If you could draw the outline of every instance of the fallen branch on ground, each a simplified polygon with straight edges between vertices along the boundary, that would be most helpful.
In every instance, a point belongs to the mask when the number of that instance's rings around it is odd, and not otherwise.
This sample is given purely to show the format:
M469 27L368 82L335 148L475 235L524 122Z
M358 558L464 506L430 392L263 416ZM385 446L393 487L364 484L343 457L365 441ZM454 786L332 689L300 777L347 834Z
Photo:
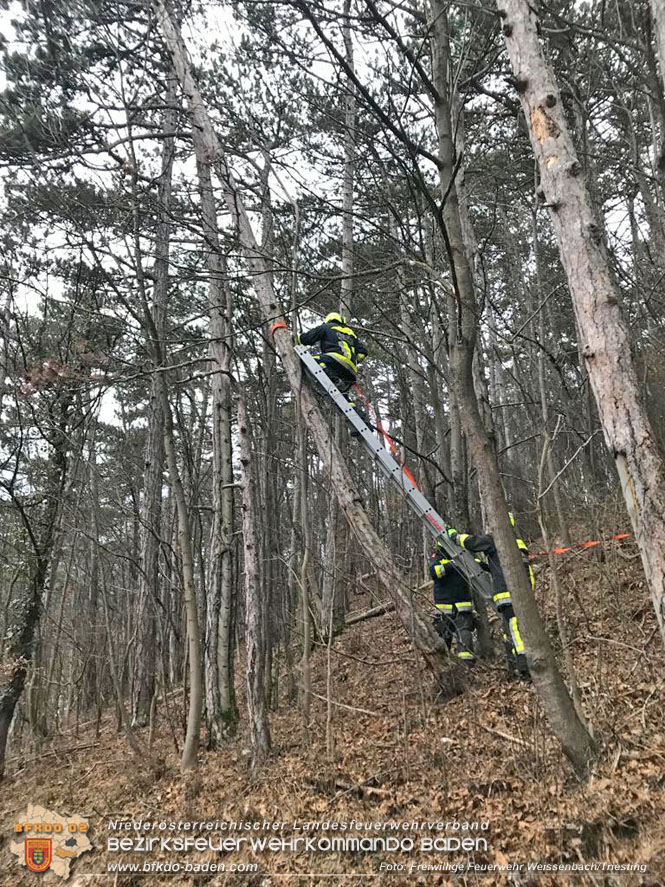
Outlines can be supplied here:
M376 617L395 610L395 602L387 602L385 603L358 614L349 616L345 621L345 625L348 626Z

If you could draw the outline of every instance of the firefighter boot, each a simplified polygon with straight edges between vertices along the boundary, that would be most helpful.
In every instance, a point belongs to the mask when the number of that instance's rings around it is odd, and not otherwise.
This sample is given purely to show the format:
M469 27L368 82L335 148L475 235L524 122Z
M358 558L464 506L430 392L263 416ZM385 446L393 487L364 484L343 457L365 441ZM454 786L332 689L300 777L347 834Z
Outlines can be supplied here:
M516 680L518 676L516 656L515 655L511 639L505 635L503 638L504 649L506 657L507 672L506 679L508 682L512 682Z
M373 427L370 421L369 416L365 409L352 400L348 400L350 404L359 418L373 431ZM357 438L361 436L360 431L353 427L350 433L352 437Z
M519 679L524 682L529 683L532 681L528 665L527 659L525 654L519 652L515 657L517 671Z

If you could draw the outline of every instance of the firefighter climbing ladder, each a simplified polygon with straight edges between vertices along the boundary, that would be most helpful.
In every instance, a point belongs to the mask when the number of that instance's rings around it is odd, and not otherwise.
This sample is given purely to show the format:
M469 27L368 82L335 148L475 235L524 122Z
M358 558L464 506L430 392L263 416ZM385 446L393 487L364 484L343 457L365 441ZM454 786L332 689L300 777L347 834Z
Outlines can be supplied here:
M399 487L411 508L442 547L446 554L478 593L488 601L492 600L491 578L482 570L472 555L459 546L447 535L445 521L431 505L416 484L412 480L408 471L394 459L321 367L305 346L297 345L295 350L304 366L326 392L335 405L359 435L359 440L384 475Z

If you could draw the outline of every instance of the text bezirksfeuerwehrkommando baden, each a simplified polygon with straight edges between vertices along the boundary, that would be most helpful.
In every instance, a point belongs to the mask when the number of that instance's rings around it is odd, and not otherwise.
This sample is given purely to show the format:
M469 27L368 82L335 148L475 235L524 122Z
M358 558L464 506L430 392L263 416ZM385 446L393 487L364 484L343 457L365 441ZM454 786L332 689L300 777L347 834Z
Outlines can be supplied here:
M132 852L136 853L210 851L229 853L250 849L255 852L411 852L415 849L426 852L442 851L446 852L487 850L487 838L478 836L470 837L469 832L488 832L489 821L472 822L456 820L395 821L331 820L312 821L302 820L283 821L261 820L213 820L195 821L147 820L109 820L108 831L121 833L107 838L107 851L112 852ZM417 841L410 837L409 832L420 833ZM344 834L321 835L327 832Z

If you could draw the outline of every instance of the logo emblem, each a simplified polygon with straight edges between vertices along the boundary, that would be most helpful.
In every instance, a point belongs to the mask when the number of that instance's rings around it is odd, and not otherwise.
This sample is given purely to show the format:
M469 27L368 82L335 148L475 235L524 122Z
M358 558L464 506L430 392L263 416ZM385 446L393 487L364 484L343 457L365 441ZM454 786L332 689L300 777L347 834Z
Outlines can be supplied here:
M77 858L94 849L88 837L89 829L89 821L77 813L65 816L39 805L28 804L27 810L14 821L14 839L9 846L10 852L15 855L19 864L34 872L41 873L47 871L66 880L70 875L70 868Z
M28 868L35 872L42 872L50 867L52 859L52 839L40 838L26 838L25 843L25 863Z

